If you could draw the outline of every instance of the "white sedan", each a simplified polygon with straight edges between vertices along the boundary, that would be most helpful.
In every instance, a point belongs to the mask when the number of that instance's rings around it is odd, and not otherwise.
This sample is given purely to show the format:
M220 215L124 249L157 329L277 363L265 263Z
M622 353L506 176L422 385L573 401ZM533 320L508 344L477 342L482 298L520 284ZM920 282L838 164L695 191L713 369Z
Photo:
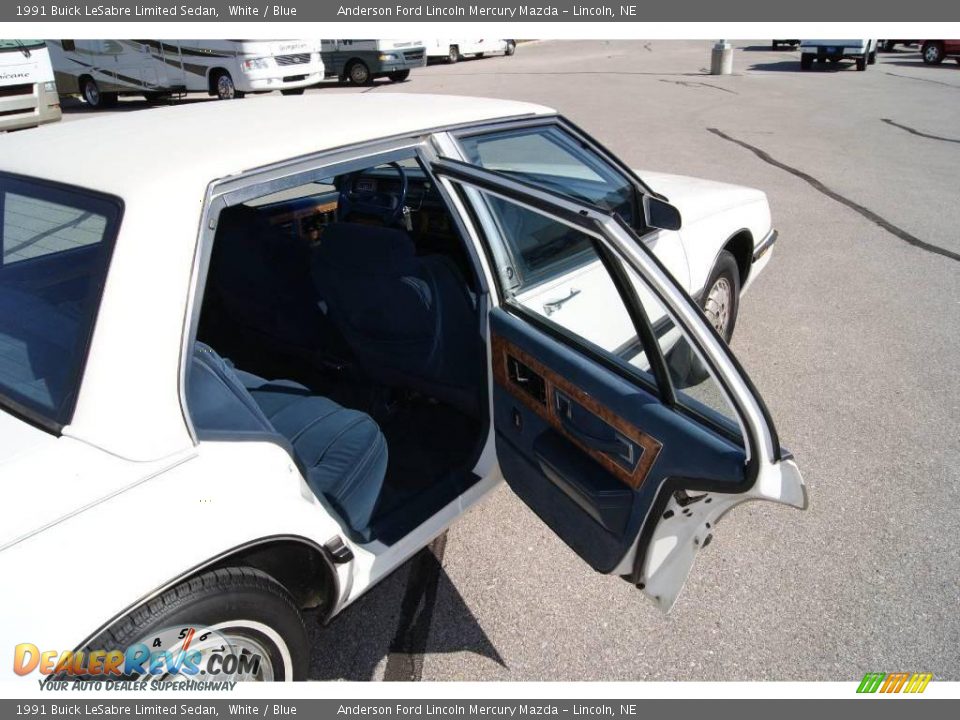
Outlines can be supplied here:
M301 610L314 606L331 619L490 493L502 479L593 571L623 575L665 611L674 604L695 559L727 509L754 498L805 508L805 486L762 400L727 346L741 294L768 260L774 239L766 197L757 190L654 173L635 173L588 135L546 107L496 100L407 95L322 96L150 110L0 137L0 471L7 496L0 508L0 574L9 579L0 598L0 647L17 646L13 670L20 677L83 676L290 679L305 677L309 652ZM86 651L69 662L53 661L78 648Z

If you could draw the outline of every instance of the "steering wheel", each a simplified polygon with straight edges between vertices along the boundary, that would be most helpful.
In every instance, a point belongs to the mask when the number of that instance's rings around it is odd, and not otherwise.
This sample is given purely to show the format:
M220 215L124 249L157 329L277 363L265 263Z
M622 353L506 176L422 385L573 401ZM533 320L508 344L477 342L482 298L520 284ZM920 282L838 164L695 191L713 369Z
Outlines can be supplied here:
M398 162L389 162L388 165L396 170L400 179L399 193L388 193L369 190L355 190L354 185L362 171L351 173L344 177L340 185L338 204L338 217L344 220L354 213L380 218L387 225L399 224L402 218L409 187L408 175Z

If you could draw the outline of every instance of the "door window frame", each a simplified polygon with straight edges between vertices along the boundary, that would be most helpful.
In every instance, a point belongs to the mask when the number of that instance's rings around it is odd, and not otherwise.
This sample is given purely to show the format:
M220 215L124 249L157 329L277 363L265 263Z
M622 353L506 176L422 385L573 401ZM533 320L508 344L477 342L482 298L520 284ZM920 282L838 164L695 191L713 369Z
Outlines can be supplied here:
M762 461L779 462L781 455L779 440L769 412L745 371L715 329L704 321L697 305L650 250L644 247L634 231L616 215L600 208L585 204L526 182L500 175L459 160L443 159L434 163L434 170L452 190L474 188L500 197L556 219L591 236L613 257L637 273L687 339L700 353L737 417L742 435L736 440L746 451L748 481L752 486ZM594 359L596 354L579 339L564 331L556 332L545 318L531 318L532 312L517 309L517 304L505 300L501 304L506 310L559 337L566 344ZM702 426L706 419L684 407L681 403L674 403L674 409L683 410ZM619 364L603 363L612 370L625 374ZM663 357L657 342L654 351ZM632 373L628 380L636 382L637 376Z
M642 196L647 195L660 199L666 199L654 191L637 175L635 171L588 133L562 115L557 114L498 122L452 130L447 133L452 142L452 146L446 146L447 150L455 148L458 155L452 159L468 162L460 141L461 138L491 135L506 131L542 127L557 127L571 137L583 147L593 153L619 173L633 186L636 195L635 200L634 217L640 224L635 229L642 237L655 230L647 225L642 203Z

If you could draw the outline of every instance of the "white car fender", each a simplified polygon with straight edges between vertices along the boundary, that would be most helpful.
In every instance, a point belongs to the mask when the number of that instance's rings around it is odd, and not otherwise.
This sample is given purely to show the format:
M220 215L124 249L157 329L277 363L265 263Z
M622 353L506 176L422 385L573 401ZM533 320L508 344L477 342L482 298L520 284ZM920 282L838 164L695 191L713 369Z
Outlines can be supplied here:
M0 552L0 575L11 580L0 598L0 614L18 621L0 625L0 646L11 650L17 643L32 643L42 650L70 651L92 637L106 623L196 569L252 541L279 535L305 538L320 546L342 532L338 523L310 492L303 493L301 474L282 447L264 442L201 443L196 453L173 468L72 515ZM349 564L336 566L342 595L349 586ZM0 676L12 672L12 664L5 664Z
M703 288L715 264L718 255L728 241L743 231L749 232L754 243L760 242L771 229L771 216L768 199L763 191L748 187L680 175L639 170L635 173L655 191L663 194L681 213L682 225L679 232L686 254L689 271L689 283L686 287L695 298Z
M690 275L690 294L697 299L707 283L716 263L718 256L728 242L744 231L748 232L754 245L764 238L770 229L770 212L765 197L737 207L719 211L714 215L699 220L689 225L684 224L680 232L687 253Z

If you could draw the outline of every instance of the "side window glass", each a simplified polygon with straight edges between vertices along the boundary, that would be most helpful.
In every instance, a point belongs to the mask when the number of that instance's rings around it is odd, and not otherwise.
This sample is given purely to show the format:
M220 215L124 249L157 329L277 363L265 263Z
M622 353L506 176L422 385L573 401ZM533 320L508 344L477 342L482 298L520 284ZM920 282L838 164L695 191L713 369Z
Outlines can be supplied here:
M631 268L624 266L625 271L642 306L662 354L678 404L723 431L740 434L737 415L722 389L708 368L700 353L672 319L661 302ZM650 360L638 342L633 345L635 354L623 357L634 366L646 369L650 367Z
M508 248L510 254L522 259L523 268L541 271L521 276L508 291L508 301L542 317L617 362L625 364L642 351L630 315L614 281L600 258L595 239L583 232L546 215L502 198L478 190L478 201L488 208L491 221L496 225L500 243ZM640 370L651 384L656 384L646 365L633 364L633 370Z
M80 385L80 377L104 282L120 211L112 201L34 181L17 179L0 174L0 375L0 405L9 401L47 422L61 425L69 422Z
M635 209L635 189L631 181L606 161L561 128L553 124L460 137L459 142L467 162L486 169L506 174L582 202L588 203L616 213L628 224L633 224Z
M83 209L10 192L3 197L3 221L2 236L3 266L65 250L75 249L100 242L104 235L107 220L105 216L95 214Z
M494 196L487 196L487 204L498 224L510 266L507 272L511 284L517 290L548 282L579 267L588 265L597 259L595 253L591 252L591 241L588 236L550 218Z
M725 393L693 345L675 323L663 304L635 272L621 264L648 321L657 349L645 347L617 285L601 259L595 238L548 215L482 191L477 191L475 199L486 207L491 223L496 226L496 239L514 254L529 258L576 257L576 263L552 263L550 277L522 277L505 291L508 303L521 307L560 327L565 332L652 385L657 384L650 361L662 353L678 405L728 437L741 437L738 418Z

